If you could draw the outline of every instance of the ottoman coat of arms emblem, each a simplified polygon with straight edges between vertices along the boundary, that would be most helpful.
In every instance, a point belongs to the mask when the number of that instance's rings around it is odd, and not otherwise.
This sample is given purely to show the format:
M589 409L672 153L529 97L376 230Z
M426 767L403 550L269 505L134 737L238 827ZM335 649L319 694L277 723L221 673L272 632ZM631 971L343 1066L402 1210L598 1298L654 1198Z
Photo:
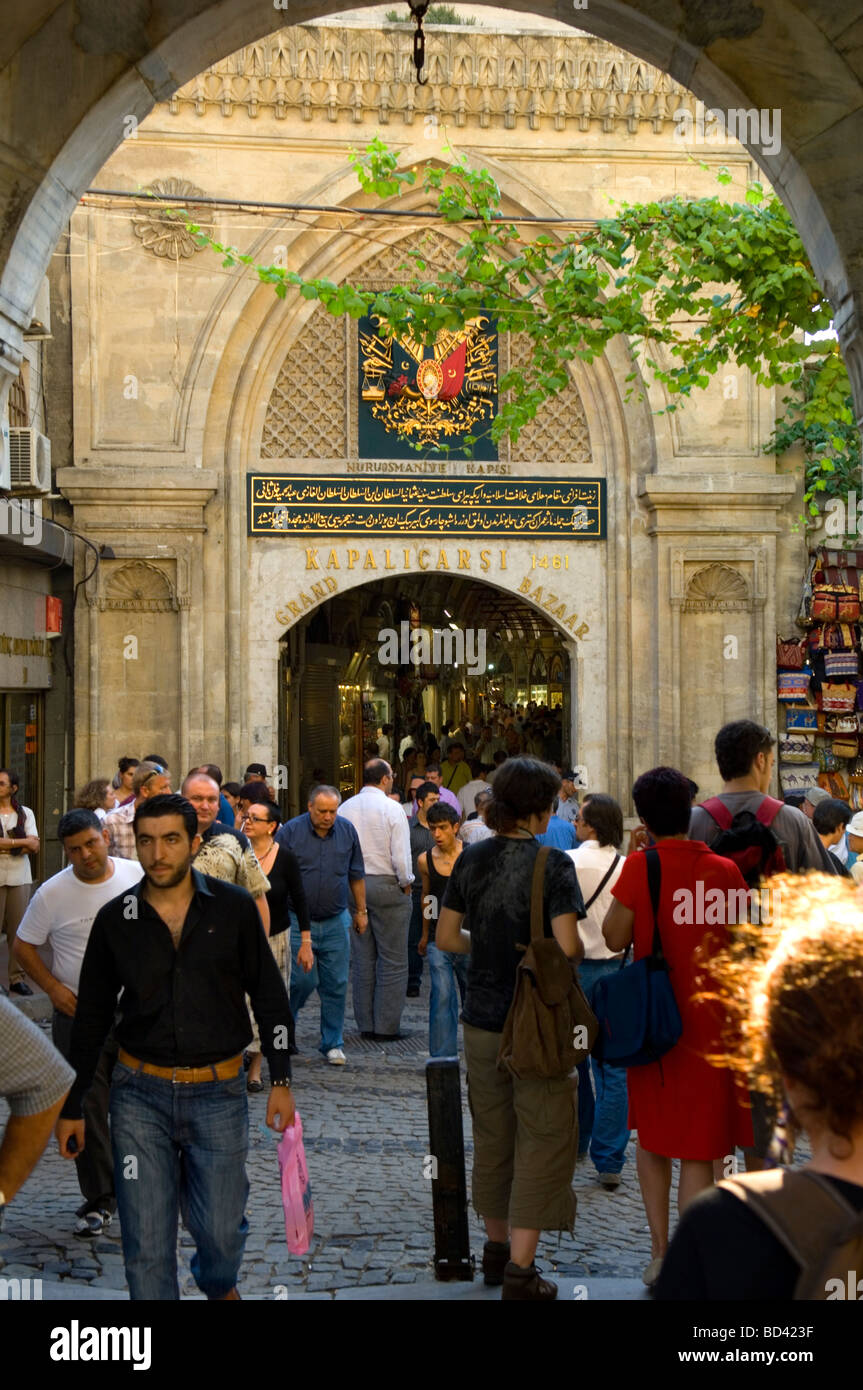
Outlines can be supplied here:
M359 334L361 376L361 398L374 418L387 432L422 448L448 445L457 447L464 436L476 436L494 417L497 388L497 334L487 317L475 317L457 331L440 331L433 345L423 345L406 334L398 338L388 336L382 320L374 316L360 321Z

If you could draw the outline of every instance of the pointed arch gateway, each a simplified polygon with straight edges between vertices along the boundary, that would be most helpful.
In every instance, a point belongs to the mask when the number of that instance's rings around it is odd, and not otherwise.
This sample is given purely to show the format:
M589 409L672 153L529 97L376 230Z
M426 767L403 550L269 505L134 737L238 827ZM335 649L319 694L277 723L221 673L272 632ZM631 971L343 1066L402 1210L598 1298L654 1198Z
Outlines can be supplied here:
M574 762L574 739L578 724L578 644L571 632L530 594L514 594L500 583L435 571L368 579L362 571L352 588L337 589L330 576L307 583L276 619L289 622L280 638L278 764L286 770L286 797L292 815L303 809L309 787L320 780L338 786L344 797L360 789L363 760L375 754L379 732L391 723L391 757L419 722L428 724L436 740L444 723L478 726L502 716L503 707L538 705L537 724L523 750L566 765ZM437 555L446 554L448 542L442 541Z
M328 667L318 684L317 707L331 709L340 697L332 674L337 667L347 679L353 653L325 654L319 612L335 597L399 573L403 592L421 600L432 575L472 581L535 614L549 641L549 661L556 651L554 699L565 710L567 758L582 765L590 757L597 778L607 785L629 777L628 738L609 740L608 713L626 723L629 692L629 660L629 611L622 605L609 642L604 636L620 584L627 586L628 547L615 545L616 559L609 565L606 541L581 541L564 546L528 538L486 540L468 525L460 535L419 537L382 534L371 539L317 536L249 539L249 567L231 570L231 582L246 596L234 604L251 615L247 632L239 634L240 650L279 652L272 666L274 696L270 723L261 702L257 718L270 727L282 762L296 765L300 741L293 729L309 727L310 711L301 712L298 677L309 687L309 656ZM234 428L225 444L238 490L254 470L270 476L298 473L332 481L347 476L356 481L387 476L387 460L360 458L356 427L356 402L360 386L356 324L330 318L318 306L303 304L270 331L270 301L254 348L255 380L244 381L245 368L235 378ZM593 475L603 478L607 493L610 536L614 517L627 518L632 503L629 471L633 463L625 415L644 416L640 440L652 438L647 407L621 404L616 384L633 366L623 350L618 361L574 366L572 383L539 419L527 426L516 445L504 444L499 451L500 477L562 480ZM309 273L384 287L405 275L409 251L421 248L430 270L450 265L460 245L457 233L438 230L375 236L379 244L361 260L354 237L335 237L306 264ZM528 668L517 642L510 688L527 690ZM516 340L500 343L501 371L524 357L525 347ZM591 632L598 633L589 664L584 665ZM584 703L585 688L601 693L601 698ZM239 718L253 718L243 698Z

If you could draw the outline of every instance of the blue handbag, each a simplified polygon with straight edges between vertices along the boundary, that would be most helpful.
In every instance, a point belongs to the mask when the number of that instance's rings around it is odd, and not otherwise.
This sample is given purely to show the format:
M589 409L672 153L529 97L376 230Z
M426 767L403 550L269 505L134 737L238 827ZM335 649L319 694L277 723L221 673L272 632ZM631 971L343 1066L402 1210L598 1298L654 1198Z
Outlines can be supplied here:
M654 928L651 955L627 966L625 952L619 971L600 980L595 986L593 1008L599 1024L599 1031L593 1054L598 1061L609 1066L628 1067L647 1065L657 1061L677 1043L682 1033L682 1022L671 984L669 967L663 953L658 923L658 914L661 873L660 857L656 849L645 850L648 881L654 918Z

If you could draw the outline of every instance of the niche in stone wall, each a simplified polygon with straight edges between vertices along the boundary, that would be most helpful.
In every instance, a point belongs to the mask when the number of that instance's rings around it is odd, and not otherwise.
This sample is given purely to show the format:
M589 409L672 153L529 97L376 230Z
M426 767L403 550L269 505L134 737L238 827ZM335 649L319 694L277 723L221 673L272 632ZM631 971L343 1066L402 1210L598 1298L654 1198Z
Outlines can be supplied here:
M703 789L716 787L718 775L712 754L713 736L724 723L737 719L753 717L753 684L756 664L753 649L751 578L740 571L747 566L690 562L686 566L685 597L680 610L679 661L680 718L679 737L680 769Z
M102 561L103 590L98 602L98 640L99 720L101 727L122 730L123 746L109 751L112 759L126 755L140 757L152 751L164 754L173 770L178 770L180 686L179 607L176 597L175 562L166 560L157 565L145 560Z

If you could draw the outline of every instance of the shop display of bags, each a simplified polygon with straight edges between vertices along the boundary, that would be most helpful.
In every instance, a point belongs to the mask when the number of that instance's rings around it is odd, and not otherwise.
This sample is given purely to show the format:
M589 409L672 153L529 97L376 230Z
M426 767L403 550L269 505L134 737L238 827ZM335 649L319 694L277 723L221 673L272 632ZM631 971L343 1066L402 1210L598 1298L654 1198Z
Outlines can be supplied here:
M840 800L849 801L850 789L845 777L838 771L820 773L817 779L817 785L828 792L831 797Z
M795 672L781 672L777 673L778 697L779 701L799 702L807 697L809 689L809 675L805 671Z
M779 758L782 763L798 763L805 764L811 762L813 754L813 743L814 733L808 738L805 733L789 735L779 739ZM855 741L855 754L856 752L856 739Z
M859 590L848 584L823 585L814 583L811 610L811 618L817 622L854 622L860 617L860 603Z
M848 713L844 714L824 714L824 732L839 735L857 734L859 726L859 716L855 713Z
M859 627L855 624L835 622L822 624L812 628L807 639L808 648L813 652L822 651L853 651L859 642Z
M799 670L804 666L807 652L807 640L803 638L799 640L791 639L785 640L777 639L777 655L776 660L777 668Z
M855 651L827 652L824 657L824 664L826 676L830 679L845 677L859 676L859 654Z
M816 731L819 727L818 721L819 713L814 707L789 707L785 711L785 723L786 731Z
M854 711L857 693L857 685L844 682L825 682L821 690L822 702L822 708L825 713L841 713Z
M832 752L837 759L847 759L856 757L858 750L858 740L856 736L852 738L846 737L839 737L834 740L832 746Z
M818 763L813 763L805 765L787 765L780 763L779 774L783 793L806 792L818 784L820 769Z
M802 792L818 784L856 807L863 806L863 740L859 711L863 711L863 665L860 660L863 583L863 551L833 550L821 545L810 554L797 623L810 630L803 639L777 637L777 698L785 708L784 735L780 732L778 753L782 793Z

